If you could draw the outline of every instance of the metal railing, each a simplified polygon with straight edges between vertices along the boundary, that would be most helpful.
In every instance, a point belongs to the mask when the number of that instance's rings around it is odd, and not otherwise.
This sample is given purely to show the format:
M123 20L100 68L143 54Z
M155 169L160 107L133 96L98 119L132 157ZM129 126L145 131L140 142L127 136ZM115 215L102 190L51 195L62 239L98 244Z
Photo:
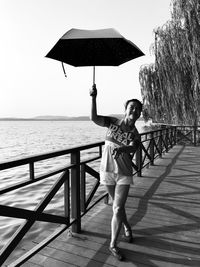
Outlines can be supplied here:
M100 196L92 204L93 197L99 185L99 174L95 170L88 166L88 163L97 160L101 158L103 142L98 142L100 143L91 144L60 151L30 157L3 163L0 164L0 171L18 167L25 165L29 165L29 179L5 188L0 189L0 195L8 193L14 190L20 189L37 183L48 178L59 174L59 178L55 182L49 191L33 211L12 206L0 205L0 216L4 216L16 218L25 219L25 221L14 234L6 245L2 248L0 256L0 266L2 265L36 221L55 223L64 225L61 228L50 236L39 245L15 262L13 266L18 266L35 254L61 233L71 226L73 232L81 232L81 217L93 207L97 203L102 199L107 197L107 192ZM64 155L70 155L70 163L63 167L38 176L35 175L35 164L41 161L61 156ZM59 190L63 184L64 186L64 216L53 215L43 212L52 199ZM86 197L86 188L85 178L87 172L95 178L95 182L92 189ZM96 155L88 159L81 161L80 153L85 150L91 149L93 148L98 148Z
M4 216L16 218L25 219L25 221L13 235L8 243L2 248L0 256L0 266L5 262L35 222L40 221L61 224L59 228L44 240L9 266L19 266L34 255L67 229L72 226L72 232L81 233L81 218L96 204L103 199L108 202L108 194L104 192L94 199L95 194L100 184L99 173L88 164L101 159L104 142L99 142L86 145L30 157L3 163L0 164L0 171L25 165L29 166L28 174L29 179L2 189L0 189L0 196L17 189L20 189L26 186L34 185L38 182L46 179L55 175L60 175L49 191L33 211L16 207L4 205L0 205L0 216ZM142 168L148 165L153 165L156 158L160 157L175 145L178 139L178 134L184 129L174 126L157 130L141 133L141 144L137 151L133 160L135 170L134 175L142 176ZM35 175L35 164L42 161L64 155L70 156L70 163L63 167L41 175ZM63 196L64 200L64 216L48 214L44 210L61 187L64 184ZM95 156L86 159L82 159L81 152L93 148L97 149ZM92 189L86 193L86 179L87 173L94 178L94 183ZM181 135L185 136L184 130Z
M199 144L200 142L200 126L196 125L194 126L187 125L183 126L176 126L177 132L177 142L183 141L187 143L188 144L193 144L195 146Z

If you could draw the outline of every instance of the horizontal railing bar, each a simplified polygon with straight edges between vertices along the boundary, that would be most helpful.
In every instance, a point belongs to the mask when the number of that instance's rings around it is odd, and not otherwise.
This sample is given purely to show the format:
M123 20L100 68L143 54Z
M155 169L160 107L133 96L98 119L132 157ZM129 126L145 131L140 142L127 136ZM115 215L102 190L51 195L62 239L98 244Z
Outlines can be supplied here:
M72 153L76 151L80 151L88 149L95 147L104 145L105 144L104 140L103 142L93 143L87 145L76 147L72 147L68 149L51 152L34 156L28 157L21 159L17 159L13 161L0 163L0 170L4 170L10 168L16 167L34 162L35 162L51 158L55 157L60 156L66 155ZM155 130L153 131L149 131L144 133L140 133L140 135L141 137L152 133L161 132L161 130ZM145 141L147 141L146 139Z
M175 127L177 126L170 126L170 127L163 129L159 129L151 131L153 130L151 130L146 132L140 133L141 136L146 135L148 135L154 133L166 131L168 129L170 129Z
M52 176L65 171L75 166L75 164L69 164L68 166L48 173L47 174L36 177L34 180L26 180L23 182L18 183L14 185L0 190L0 195L11 191L14 190L24 187L31 184L36 183L39 181L43 180L50 177L51 176Z
M51 158L59 156L61 156L76 152L77 151L81 151L95 147L99 146L104 145L105 142L104 141L102 142L94 143L82 146L69 148L70 149L61 150L43 154L38 155L24 158L22 159L17 159L13 161L0 163L0 170L16 167L34 162L35 162Z
M0 191L0 195L7 193L11 191L16 190L23 187L34 183L35 182L42 180L43 179L39 179L35 180L26 180L23 182L18 183L12 186L10 186L6 188L1 189Z
M26 186L37 182L45 179L62 172L70 169L76 166L75 164L70 164L66 166L66 167L52 171L46 174L37 177L36 176L34 180L28 180L21 182L9 187L1 189L0 191L0 195L4 194L9 192ZM88 163L101 158L100 156L96 156L98 157L91 158L87 160L84 160L80 162L80 166L82 164Z
M152 130L145 132L140 133L141 136L146 135L147 135L158 132L163 131L159 129L157 130L153 130L152 132ZM165 130L164 128L163 130Z
M61 169L55 170L57 171L50 172L47 174L43 175L39 177L37 177L33 180L27 180L23 182L21 182L9 187L1 189L0 191L0 195L7 193L11 191L16 190L23 187L33 184L50 177L59 173L68 170L66 169L70 169L75 166L75 164L71 164L66 167ZM81 162L80 165L84 163L88 163L89 162L100 158L101 157L97 157L95 158Z
M200 127L200 125L186 125L172 124L158 123L156 123L156 125L163 126L167 126L168 128L175 127Z
M37 221L49 222L53 223L62 224L67 224L67 218L62 216L45 213L37 214L33 211L28 210L20 208L12 207L8 206L0 205L0 216L12 217L14 218L31 220L37 218Z
M42 154L24 158L22 159L17 159L13 161L6 162L0 163L0 170L4 170L10 168L16 167L31 163L47 159L60 156L66 155L72 153L76 151L80 151L88 149L95 147L104 145L105 143L103 140L102 142L94 143L89 144L87 145L76 147L72 147L68 149L56 151L48 153ZM155 130L153 131L149 131L144 133L140 133L140 135L141 137L152 133L161 132L161 130ZM145 140L141 142L148 141L146 140Z
M97 156L97 157L87 159L80 162L80 166L82 164L84 164L97 160L101 158L101 156Z
M191 128L198 127L196 128L200 127L200 125L194 126L196 125L191 126L193 125L186 125L182 126L180 125L176 125L177 128L182 127L180 128L184 127L182 128L189 127Z
M162 136L164 135L162 134L160 135L155 136L151 137L147 138L149 139L141 140L142 143L153 140L158 139Z

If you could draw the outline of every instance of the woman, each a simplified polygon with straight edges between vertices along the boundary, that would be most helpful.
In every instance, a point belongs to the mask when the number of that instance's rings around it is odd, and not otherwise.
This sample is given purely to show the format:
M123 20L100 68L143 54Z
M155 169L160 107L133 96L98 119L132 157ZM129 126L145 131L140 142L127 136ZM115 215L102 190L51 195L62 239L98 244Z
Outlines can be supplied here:
M89 94L92 98L91 115L91 120L100 126L107 127L108 129L106 136L105 145L100 166L100 182L105 185L106 188L113 201L113 214L111 222L111 240L109 249L113 256L120 260L124 258L117 246L117 239L123 223L124 230L124 238L129 242L133 241L131 226L128 223L125 211L125 205L130 185L133 184L132 156L136 151L140 143L140 136L135 126L136 120L140 117L142 110L142 104L139 100L135 99L128 100L125 105L125 117L121 120L117 118L108 116L102 116L97 114L97 108L96 104L97 90L94 84Z

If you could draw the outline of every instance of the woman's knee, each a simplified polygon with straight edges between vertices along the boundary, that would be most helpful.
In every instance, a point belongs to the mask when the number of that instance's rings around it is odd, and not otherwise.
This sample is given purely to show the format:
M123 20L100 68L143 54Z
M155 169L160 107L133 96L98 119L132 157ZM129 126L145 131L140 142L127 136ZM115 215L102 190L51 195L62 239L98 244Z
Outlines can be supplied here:
M113 214L118 217L119 217L123 216L124 212L124 206L118 205L117 206L114 202L113 204Z

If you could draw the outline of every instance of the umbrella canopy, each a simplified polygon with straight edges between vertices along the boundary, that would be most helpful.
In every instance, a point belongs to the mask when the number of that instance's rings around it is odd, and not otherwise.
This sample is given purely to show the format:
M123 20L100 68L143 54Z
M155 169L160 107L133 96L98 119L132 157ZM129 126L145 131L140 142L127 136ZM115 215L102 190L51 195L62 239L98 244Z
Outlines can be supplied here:
M55 45L49 52L46 57L54 59L75 66L117 66L135 58L139 57L145 54L133 43L125 38L118 32L112 28L107 29L95 30L90 30L72 29L65 33L58 41Z

